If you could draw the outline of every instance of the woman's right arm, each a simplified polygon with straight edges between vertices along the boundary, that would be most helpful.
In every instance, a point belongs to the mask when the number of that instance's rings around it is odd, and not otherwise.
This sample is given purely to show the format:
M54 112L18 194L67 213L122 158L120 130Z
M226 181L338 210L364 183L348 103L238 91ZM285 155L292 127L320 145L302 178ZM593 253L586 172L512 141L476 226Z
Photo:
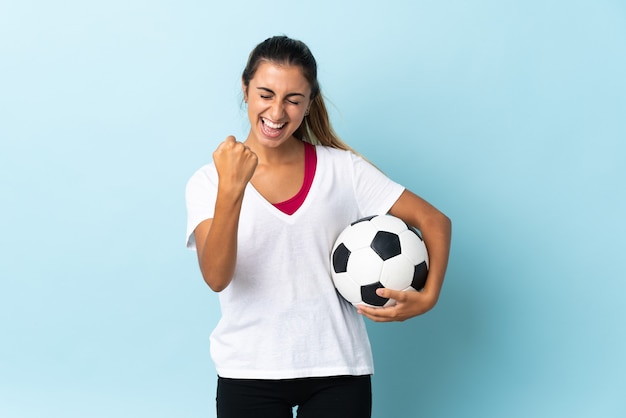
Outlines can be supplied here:
M254 173L258 160L257 156L244 144L236 141L234 137L230 136L219 145L213 155L213 160L217 170L219 179L214 214L214 218L205 220L198 225L194 231L200 270L205 281L213 291L219 292L226 288L233 278L237 255L237 238L239 221L245 188Z

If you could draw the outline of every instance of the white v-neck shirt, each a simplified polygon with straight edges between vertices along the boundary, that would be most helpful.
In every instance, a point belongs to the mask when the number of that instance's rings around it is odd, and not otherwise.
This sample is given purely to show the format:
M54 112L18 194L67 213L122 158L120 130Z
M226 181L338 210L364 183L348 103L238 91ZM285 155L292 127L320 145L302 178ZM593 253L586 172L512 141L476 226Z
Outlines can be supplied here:
M404 189L366 161L350 152L316 145L317 167L309 193L300 208L292 215L285 214L271 204L249 183L245 191L239 224L237 263L232 281L219 295L222 317L210 336L210 352L219 375L226 378L279 379L344 375L364 375L373 373L373 361L369 342L363 320L354 307L337 294L330 276L330 253L336 237L349 224L362 217L387 213ZM187 247L195 249L194 229L204 220L213 218L218 182L217 171L212 163L200 168L187 183L186 196L188 217L187 230Z

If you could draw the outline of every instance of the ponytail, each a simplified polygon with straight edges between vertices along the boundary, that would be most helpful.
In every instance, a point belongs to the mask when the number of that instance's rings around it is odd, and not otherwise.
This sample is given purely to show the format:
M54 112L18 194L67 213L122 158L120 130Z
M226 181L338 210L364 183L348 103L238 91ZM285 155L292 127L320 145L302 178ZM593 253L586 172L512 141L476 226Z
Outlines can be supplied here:
M325 103L320 92L314 98L309 109L309 114L306 116L298 130L294 134L297 138L315 145L321 145L344 150L349 150L353 151L351 147L341 140L332 127L329 118Z

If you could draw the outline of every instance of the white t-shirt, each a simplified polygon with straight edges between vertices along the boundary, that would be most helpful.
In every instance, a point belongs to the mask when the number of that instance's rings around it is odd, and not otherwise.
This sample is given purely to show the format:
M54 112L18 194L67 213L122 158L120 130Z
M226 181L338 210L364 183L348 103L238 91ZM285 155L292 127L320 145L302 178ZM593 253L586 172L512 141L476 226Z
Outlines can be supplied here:
M317 166L312 185L302 206L292 216L283 213L266 200L249 183L245 191L239 224L237 263L232 281L219 295L222 316L210 339L212 357L219 375L226 378L281 379L343 375L364 375L373 373L372 355L363 319L335 290L330 275L330 253L335 240L344 228L361 217L387 213L404 189L366 161L350 152L316 145ZM213 218L218 182L218 175L213 164L207 164L199 169L187 183L186 194L188 215L187 234L187 247L196 248L193 232L201 221Z

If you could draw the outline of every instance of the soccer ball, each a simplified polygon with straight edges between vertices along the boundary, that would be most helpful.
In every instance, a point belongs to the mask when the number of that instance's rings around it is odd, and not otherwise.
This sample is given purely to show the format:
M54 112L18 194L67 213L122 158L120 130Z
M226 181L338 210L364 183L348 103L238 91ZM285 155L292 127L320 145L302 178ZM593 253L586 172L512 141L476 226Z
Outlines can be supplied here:
M341 232L334 245L331 254L331 277L338 292L347 300L356 306L362 304L375 307L393 306L396 300L379 297L375 291L382 287L404 291L420 291L424 286L428 271L428 256L426 248L418 232L398 218L388 215L378 215L360 219L350 225Z

